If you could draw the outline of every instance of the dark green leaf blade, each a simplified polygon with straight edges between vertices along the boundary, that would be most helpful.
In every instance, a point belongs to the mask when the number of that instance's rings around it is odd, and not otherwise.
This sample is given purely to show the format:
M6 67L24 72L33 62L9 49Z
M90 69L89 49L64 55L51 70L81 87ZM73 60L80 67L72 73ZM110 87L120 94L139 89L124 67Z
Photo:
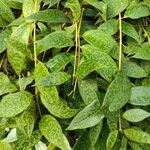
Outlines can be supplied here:
M61 48L68 47L73 45L73 42L71 38L72 38L72 34L71 36L68 32L62 31L57 31L52 33L51 33L43 38L44 39L39 40L36 42L37 46L37 52L40 53L47 50L51 48Z
M71 75L67 73L63 72L53 72L51 73L47 76L40 80L40 84L44 86L54 86L62 84L67 81L71 78Z
M58 54L48 61L46 64L47 67L50 68L51 71L60 71L62 69L70 62L74 59L74 55L69 53L61 53L59 54Z
M61 11L56 9L50 9L52 10L46 9L48 10L43 10L32 14L28 17L27 18L28 21L38 21L42 22L55 23L60 23L69 22L69 17Z
M85 40L92 45L97 47L101 49L101 51L108 53L114 48L117 48L117 44L116 42L107 32L100 30L96 29L98 30L89 30L83 34L83 36L84 40Z
M107 105L109 106L109 110L112 111L116 111L123 107L129 100L130 98L131 84L127 77L121 72L119 72L116 76L114 80L111 83L108 88L104 99L103 106Z
M91 127L99 123L104 117L103 113L102 112L102 111L99 106L99 102L95 101L92 102L92 103L87 106L76 115L72 121L67 129L67 130L71 130L82 129Z

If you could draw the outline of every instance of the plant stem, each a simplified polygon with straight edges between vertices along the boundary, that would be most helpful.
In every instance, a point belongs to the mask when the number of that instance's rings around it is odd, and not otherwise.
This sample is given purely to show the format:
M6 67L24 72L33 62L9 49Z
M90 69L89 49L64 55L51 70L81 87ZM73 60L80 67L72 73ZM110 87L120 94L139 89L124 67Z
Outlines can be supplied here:
M119 37L120 41L119 46L119 71L121 71L122 65L122 22L121 13L119 13ZM122 132L121 118L120 111L119 114L119 131Z
M34 50L34 64L36 68L37 62L37 58L36 45L36 22L34 22L33 36L33 40ZM40 117L42 116L41 109L40 111L40 106L38 96L38 90L36 86L35 88L35 98L37 103L37 107ZM35 13L37 9L37 0L35 0Z
M77 63L77 59L78 47L78 24L76 21L75 25L76 29L75 34L75 55L74 60L75 58L74 62L73 75L73 85L75 81L75 79L76 67Z
M76 36L75 40L76 42L75 55L74 66L73 77L73 81L74 87L72 92L70 93L73 93L73 98L75 95L75 93L77 85L77 79L75 79L76 69L77 65L78 66L80 62L80 34L81 26L83 15L84 9L82 9L81 17L80 18L79 23L76 23Z
M121 70L122 64L122 22L121 13L119 13L119 35L120 39L119 48L119 70Z

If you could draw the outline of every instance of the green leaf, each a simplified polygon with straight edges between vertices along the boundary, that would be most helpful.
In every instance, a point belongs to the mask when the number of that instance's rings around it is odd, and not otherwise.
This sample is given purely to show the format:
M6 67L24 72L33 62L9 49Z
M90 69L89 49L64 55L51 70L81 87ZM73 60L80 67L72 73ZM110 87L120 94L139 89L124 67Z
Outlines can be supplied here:
M34 13L35 9L35 7L34 0L23 0L23 16L26 17L27 17L33 13Z
M52 33L51 33L43 38L44 39L39 40L35 43L37 43L37 52L40 53L47 50L51 48L61 48L68 47L73 45L73 42L71 38L72 38L72 35L69 35L68 32L62 31L57 31Z
M7 29L3 31L0 33L0 53L2 53L6 48L6 42L10 36L11 32L11 30Z
M139 35L133 26L133 25L128 23L124 21L122 21L122 32L127 35L131 37L136 40L139 44L141 43Z
M45 6L46 5L48 4L49 6L50 7L60 2L60 0L43 0Z
M147 133L140 130L129 128L130 129L125 129L124 132L125 136L129 139L138 143L141 143L150 144L150 134Z
M15 29L11 35L10 39L7 43L7 50L8 60L10 64L15 71L18 75L26 68L27 64L27 57L30 58L32 58L32 54L29 48L28 47L30 33L30 29L31 25L24 23L25 24L21 24L19 27L15 28Z
M30 15L27 19L27 20L32 21L48 22L49 23L60 23L69 22L69 17L61 11L56 9L50 9L52 10L46 9L48 10L43 10Z
M17 89L15 85L11 83L7 75L6 75L2 72L0 72L0 84L1 82L0 87L0 96L5 94L17 91Z
M38 143L42 137L42 135L40 131L39 130L35 130L31 135L31 136L26 138L21 141L20 141L19 145L15 146L16 150L25 150L30 149Z
M98 91L98 87L96 82L95 81L91 79L86 79L88 80L80 80L78 83L79 91L82 98L85 104L87 105L94 101L94 100L99 101L98 97L96 92Z
M118 22L119 21L115 19L112 19L108 20L98 27L98 29L102 30L103 31L108 32L108 34L113 35L117 33L119 28Z
M89 136L90 140L92 146L94 146L98 140L100 134L103 126L103 120L95 126L91 127L89 132Z
M73 150L89 150L90 148L90 140L87 132L84 132L78 139L74 145ZM86 137L86 138L85 139L85 137Z
M149 76L148 75L143 68L138 65L135 63L130 61L126 61L123 65L122 70L124 73L125 74L129 77L136 78L141 78Z
M150 117L150 113L144 110L140 109L136 108L138 109L134 108L136 109L131 109L127 110L123 115L123 119L124 118L129 121L134 122L138 122L143 120L149 117Z
M17 81L18 86L20 86L20 89L25 90L28 85L32 83L34 79L33 76L29 76L27 77L23 77Z
M113 130L115 131L110 132L107 139L106 146L106 150L111 150L113 147L117 139L118 134L118 130Z
M0 16L0 27L3 28L7 26L8 24L9 23Z
M38 86L38 89L40 93L41 100L44 106L48 109L50 113L57 117L65 119L73 117L78 111L78 109L73 109L69 108L66 102L59 97L58 92L56 86L45 87L45 86L38 85L39 81L43 78L47 76L49 73L46 67L40 61L36 66L34 74L35 78L35 81Z
M74 55L73 55L69 53L62 53L58 54L48 61L46 64L47 67L50 68L51 71L60 71L62 69L70 62L74 59Z
M28 93L30 92L21 91L23 92L12 93L14 94L9 94L3 97L0 103L0 117L12 117L17 115L24 111L31 103L32 101L32 94Z
M83 0L86 2L96 8L103 12L103 11L105 4L104 2L96 0Z
M81 8L80 4L78 0L69 0L65 3L65 7L67 7L71 9L73 15L73 19L74 21L78 21L80 18L81 12Z
M128 4L129 4L129 0L105 0L107 5L107 17L110 18L114 17L120 13L127 8Z
M121 72L119 72L116 76L114 80L111 83L108 88L104 99L103 106L107 105L109 106L109 110L112 111L116 111L123 107L129 100L130 98L131 84L128 78Z
M127 8L127 9L124 15L124 18L128 18L137 19L143 17L149 16L150 14L149 8L145 5L142 5L142 3L136 3L134 4Z
M33 132L35 123L37 118L36 108L36 104L33 100L31 104L23 113L22 113L16 116L15 119L17 130L21 131L21 134L25 137L23 138L27 138L27 141L29 137L31 137ZM18 141L17 145L20 145L20 141ZM18 139L21 140L23 139Z
M83 62L78 66L76 74L76 78L79 79L77 80L85 78L87 75L94 71L99 70L97 69L105 67L101 65L96 61L92 60L91 60L87 60Z
M150 60L150 47L148 42L144 42L146 43L141 44L141 47L137 49L135 55L132 56L132 58L135 58L145 60Z
M22 43L26 45L28 45L29 41L29 38L31 30L31 24L24 23L20 25L16 28L15 29L11 35L10 40L17 41L20 43Z
M150 94L149 90L150 92L150 87L145 87L147 86L143 87L145 86L135 86L137 87L132 87L131 91L131 95L129 103L134 104L132 105L136 105L143 106L150 105Z
M128 143L133 150L143 150L143 146L142 148L141 144L130 141Z
M8 47L7 52L8 60L10 64L15 71L18 75L24 70L25 70L27 62L26 57L25 55L17 50L17 48L11 45L6 46Z
M49 75L40 80L40 84L42 84L44 86L54 86L62 84L67 81L71 78L71 75L67 73L63 72L51 72L53 73L49 73Z
M121 145L120 149L123 150L127 150L127 146L128 142L126 137L124 135L122 138Z
M48 141L55 145L61 149L65 150L69 150L71 149L69 143L67 139L63 133L61 127L56 119L50 115L47 115L43 116L40 122L40 123L39 127L42 133Z
M13 150L10 144L3 141L0 141L0 150Z
M55 103L50 101L54 100L49 96L52 96L53 93L48 93L48 92L44 95L41 94L41 99L43 104L47 109L50 113L57 117L62 119L66 119L71 118L76 115L79 111L78 109L73 109L73 108L71 109L64 100L56 99L57 101Z
M9 22L12 22L15 18L11 10L8 5L8 2L5 0L1 0L0 3L0 7L1 5L0 10L0 14L3 18Z
M76 115L72 121L67 129L68 130L84 129L87 128L94 126L100 122L104 117L103 113L102 112L102 111L99 106L99 102L95 101L92 102L92 103L87 106Z
M99 30L99 29L95 30L89 30L83 34L83 36L84 40L91 44L92 45L99 48L100 50L101 48L101 51L108 53L114 48L117 48L117 44L116 42L107 32Z
M17 91L17 88L14 84L10 83L4 83L6 84L1 84L0 87L0 96L8 93L12 93Z
M103 52L101 52L101 49L97 48L93 47L95 46L89 45L84 45L80 48L82 48L83 57L84 55L87 60L92 60L97 62L98 63L100 64L97 66L102 66L96 70L100 75L108 81L110 81L114 78L117 71L117 67L115 61L107 54Z

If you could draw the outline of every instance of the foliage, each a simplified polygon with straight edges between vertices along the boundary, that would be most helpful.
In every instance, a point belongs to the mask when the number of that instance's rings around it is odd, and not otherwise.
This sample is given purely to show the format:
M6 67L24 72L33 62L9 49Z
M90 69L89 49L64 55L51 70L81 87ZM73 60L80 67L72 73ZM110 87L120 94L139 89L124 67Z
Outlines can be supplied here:
M0 36L0 150L55 150L59 149L68 150L150 150L150 49L150 4L149 0L0 0L0 27L1 31Z

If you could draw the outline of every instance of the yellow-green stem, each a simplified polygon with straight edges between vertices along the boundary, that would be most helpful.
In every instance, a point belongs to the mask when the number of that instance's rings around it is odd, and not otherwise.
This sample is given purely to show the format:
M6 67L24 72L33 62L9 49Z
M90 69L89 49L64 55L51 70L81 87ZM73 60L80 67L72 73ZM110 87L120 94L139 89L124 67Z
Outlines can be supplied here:
M120 38L119 47L119 70L121 70L122 64L122 23L121 12L119 15L119 38L120 36L119 40Z
M37 57L36 44L36 22L34 22L33 36L33 40L34 52L34 64L36 68L37 62ZM35 98L37 103L37 107L40 117L42 116L41 109L40 111L40 106L38 96L38 90L36 86L35 88ZM34 6L35 10L36 13L37 10L37 3L38 5L37 0L35 0L35 8Z
M119 13L119 40L120 38L119 47L119 72L121 70L122 66L122 22L121 13ZM122 132L121 118L120 111L119 114L119 131Z

